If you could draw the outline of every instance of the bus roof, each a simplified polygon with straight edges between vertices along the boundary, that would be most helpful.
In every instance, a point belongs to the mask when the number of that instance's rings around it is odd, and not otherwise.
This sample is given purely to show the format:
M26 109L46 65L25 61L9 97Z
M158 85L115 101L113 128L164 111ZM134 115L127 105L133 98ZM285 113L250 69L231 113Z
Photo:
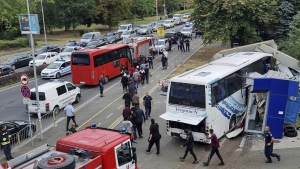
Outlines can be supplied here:
M101 153L99 152L104 152L111 148L111 147L115 147L116 145L120 144L129 139L130 139L130 136L126 134L123 134L115 130L100 128L87 128L85 129L77 132L62 138L59 141L58 139L57 143L61 149L63 146L73 148L80 148L82 149L91 151L94 155L98 155Z
M74 53L89 53L91 54L96 53L98 54L100 50L103 53L111 51L117 49L122 48L128 46L127 44L110 44L96 48L92 49L88 48L86 48L73 52Z
M212 83L219 79L223 79L222 78L227 76L246 66L251 64L258 60L268 56L272 56L273 55L267 53L253 52L237 52L222 58L213 61L206 64L202 66L191 70L187 72L180 75L174 77L170 79L170 81L179 82L191 83L204 85Z

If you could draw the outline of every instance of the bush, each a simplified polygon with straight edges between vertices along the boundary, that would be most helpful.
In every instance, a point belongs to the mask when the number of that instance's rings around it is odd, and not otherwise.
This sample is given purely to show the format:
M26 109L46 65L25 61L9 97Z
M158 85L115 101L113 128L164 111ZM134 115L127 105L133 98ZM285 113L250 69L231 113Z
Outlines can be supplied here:
M34 77L34 73L33 68L30 68L22 72L12 73L14 74L1 78L0 76L0 87L4 87L12 84L18 83L20 80L20 75L22 74L26 74L29 78L33 78ZM46 67L48 66L46 65L41 65L43 66L39 66L36 68L37 76L39 77L41 73L42 70Z
M7 48L25 47L28 47L29 43L27 39L28 38L20 37L22 38L18 38L13 40L0 40L0 50Z

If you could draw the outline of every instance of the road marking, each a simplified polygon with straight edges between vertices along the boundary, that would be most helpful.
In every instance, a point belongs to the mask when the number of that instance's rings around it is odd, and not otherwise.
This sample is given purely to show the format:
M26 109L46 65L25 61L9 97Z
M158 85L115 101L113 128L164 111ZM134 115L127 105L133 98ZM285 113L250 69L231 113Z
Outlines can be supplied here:
M143 88L147 87L147 86L146 84Z
M124 105L121 105L117 108L119 109Z
M111 124L108 128L110 129L115 127L114 124L118 122L120 120L122 120L122 116L121 116Z
M164 71L161 72L164 73Z
M159 75L155 76L157 77L161 76Z
M154 81L152 80L151 80L150 83Z
M102 123L98 123L97 126L99 127L101 124Z
M112 115L114 114L112 113L105 118L108 118Z

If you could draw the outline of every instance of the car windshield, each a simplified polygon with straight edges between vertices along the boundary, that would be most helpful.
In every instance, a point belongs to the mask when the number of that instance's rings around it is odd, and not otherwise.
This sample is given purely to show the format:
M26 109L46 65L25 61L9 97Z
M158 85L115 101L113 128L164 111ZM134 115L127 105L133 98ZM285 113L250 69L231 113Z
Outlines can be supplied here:
M169 21L165 21L165 23L170 23L172 21L167 20Z
M186 32L190 31L190 28L183 28L182 31Z
M120 26L119 29L122 30L127 30L128 26Z
M5 62L10 63L11 63L15 62L16 58L10 58Z
M166 33L165 36L166 38L173 37L174 33Z
M180 18L175 18L175 21L180 21Z
M73 48L65 48L61 51L64 52L72 52L73 50Z
M166 20L162 20L157 23L164 23L165 21Z
M105 35L107 36L113 36L115 34L111 32L110 32Z
M45 59L47 55L40 54L38 55L37 55L35 59L38 60L44 60Z
M39 48L35 51L39 53L47 51L46 50L46 46L43 46Z
M176 14L172 16L174 17L172 18L176 17L180 17L182 15L180 14Z
M189 17L187 16L182 17L185 19L186 19Z
M140 26L141 29L147 29L147 26L145 25Z
M174 104L188 106L196 107L201 108L205 108L205 102L206 98L205 91L205 87L204 85L192 84L184 83L172 82L169 94L169 102L170 104Z
M92 41L88 42L87 46L96 45L97 43L97 41Z
M75 44L75 42L69 42L64 46L74 46Z
M60 67L61 63L52 63L46 67L49 69L58 69Z
M121 34L126 35L130 35L130 31L125 31Z
M82 39L90 39L92 35L93 34L84 34L82 37Z
M158 41L158 45L165 45L165 41Z

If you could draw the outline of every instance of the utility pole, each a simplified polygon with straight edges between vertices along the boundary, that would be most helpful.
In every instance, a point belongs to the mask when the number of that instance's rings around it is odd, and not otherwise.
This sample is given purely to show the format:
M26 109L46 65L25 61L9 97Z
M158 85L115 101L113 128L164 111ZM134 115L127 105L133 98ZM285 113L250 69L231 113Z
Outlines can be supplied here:
M44 16L43 5L43 0L41 0L41 7L42 11L43 23L44 32L45 42L46 47L47 45L47 39L46 35L45 22Z

